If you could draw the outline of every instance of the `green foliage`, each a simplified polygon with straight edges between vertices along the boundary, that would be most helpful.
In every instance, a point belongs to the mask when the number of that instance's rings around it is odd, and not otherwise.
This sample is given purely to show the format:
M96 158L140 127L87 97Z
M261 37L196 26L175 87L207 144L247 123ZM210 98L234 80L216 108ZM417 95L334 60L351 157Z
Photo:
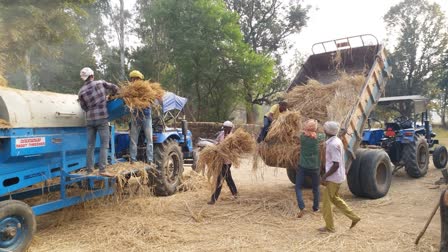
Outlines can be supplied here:
M386 95L391 96L402 95L427 94L428 88L433 76L434 71L440 63L440 56L447 47L448 39L444 14L437 3L430 3L425 0L404 0L390 9L384 17L389 33L392 38L396 38L397 42L390 57L393 68L394 77L391 81L387 88Z
M272 71L273 62L269 57L255 53L244 41L241 33L237 15L228 10L222 1L216 0L154 0L148 7L140 10L141 23L140 34L150 46L138 50L138 56L132 65L142 67L145 75L159 80L166 79L176 87L176 91L189 98L191 116L197 120L223 120L227 118L238 102L238 95L243 83L265 83L272 78ZM147 24L151 24L151 28L147 28ZM152 66L152 70L145 66ZM148 76L148 70L152 71Z
M269 55L275 58L275 64L276 71L271 75L271 79L269 80L244 83L244 87L241 91L247 107L247 123L254 123L254 104L270 104L279 92L284 90L289 82L286 76L285 70L282 66L281 58L281 54L291 48L291 44L289 44L287 39L290 35L299 33L306 24L308 17L308 8L301 5L300 1L292 1L288 2L279 0L269 0L265 1L257 0L225 0L227 7L239 15L239 21L241 29L244 34L244 41L250 45L254 51L263 54Z

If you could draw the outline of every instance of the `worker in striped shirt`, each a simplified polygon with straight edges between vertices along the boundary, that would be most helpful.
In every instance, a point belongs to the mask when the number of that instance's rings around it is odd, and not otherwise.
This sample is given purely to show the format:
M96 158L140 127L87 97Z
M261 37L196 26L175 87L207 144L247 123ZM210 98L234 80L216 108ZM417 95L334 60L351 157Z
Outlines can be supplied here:
M87 150L87 166L86 168L87 174L92 174L95 163L94 158L96 135L98 133L100 137L100 153L98 167L99 165L99 175L111 177L115 176L107 172L106 173L107 153L109 147L110 135L108 122L107 99L107 94L115 94L119 88L114 84L109 83L102 80L94 81L94 73L92 69L87 66L80 71L80 76L84 83L78 94L78 99L81 107L86 113L88 145Z

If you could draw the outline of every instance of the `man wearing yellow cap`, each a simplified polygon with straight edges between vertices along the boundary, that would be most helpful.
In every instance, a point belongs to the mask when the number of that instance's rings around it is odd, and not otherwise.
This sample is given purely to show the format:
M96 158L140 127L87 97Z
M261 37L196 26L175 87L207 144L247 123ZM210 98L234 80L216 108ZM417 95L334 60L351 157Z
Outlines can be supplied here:
M153 161L153 138L152 123L151 108L147 107L140 112L139 111L132 114L131 120L130 139L130 150L129 148L130 156L130 160L131 164L137 161L137 147L139 135L140 131L143 129L145 135L146 141L146 162L150 165ZM136 81L144 80L144 75L140 71L132 70L129 75L132 84Z

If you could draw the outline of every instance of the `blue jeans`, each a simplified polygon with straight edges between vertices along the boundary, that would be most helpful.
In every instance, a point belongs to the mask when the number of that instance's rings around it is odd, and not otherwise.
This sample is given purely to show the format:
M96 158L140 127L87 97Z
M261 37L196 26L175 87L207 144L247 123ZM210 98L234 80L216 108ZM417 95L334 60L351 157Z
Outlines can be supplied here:
M146 140L146 152L147 162L153 162L153 138L152 123L152 119L151 114L142 119L133 117L131 120L130 139L130 155L131 161L137 161L137 147L139 134L142 128L144 132Z
M87 156L87 166L86 168L88 172L92 172L95 164L94 159L95 147L96 139L96 135L98 132L100 139L100 153L98 166L100 171L105 171L106 166L107 162L107 154L109 146L110 134L109 127L107 119L100 119L98 120L87 120L87 135L88 139Z
M263 127L257 139L257 140L258 143L262 142L265 138L269 130L269 128L272 122L270 121L268 117L264 116Z
M298 205L302 211L305 207L302 194L302 189L304 182L306 176L307 176L311 177L312 181L313 201L313 210L316 211L319 209L319 193L320 178L319 169L314 170L306 169L299 167L299 168L296 172L296 182L295 187Z

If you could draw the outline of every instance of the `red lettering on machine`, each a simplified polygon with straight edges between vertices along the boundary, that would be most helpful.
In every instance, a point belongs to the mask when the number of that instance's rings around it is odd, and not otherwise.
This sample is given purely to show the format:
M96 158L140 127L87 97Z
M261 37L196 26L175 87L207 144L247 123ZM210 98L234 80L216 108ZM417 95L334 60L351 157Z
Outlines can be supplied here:
M22 138L16 139L16 149L27 148L41 147L46 145L45 142L45 137L37 137L35 138Z

